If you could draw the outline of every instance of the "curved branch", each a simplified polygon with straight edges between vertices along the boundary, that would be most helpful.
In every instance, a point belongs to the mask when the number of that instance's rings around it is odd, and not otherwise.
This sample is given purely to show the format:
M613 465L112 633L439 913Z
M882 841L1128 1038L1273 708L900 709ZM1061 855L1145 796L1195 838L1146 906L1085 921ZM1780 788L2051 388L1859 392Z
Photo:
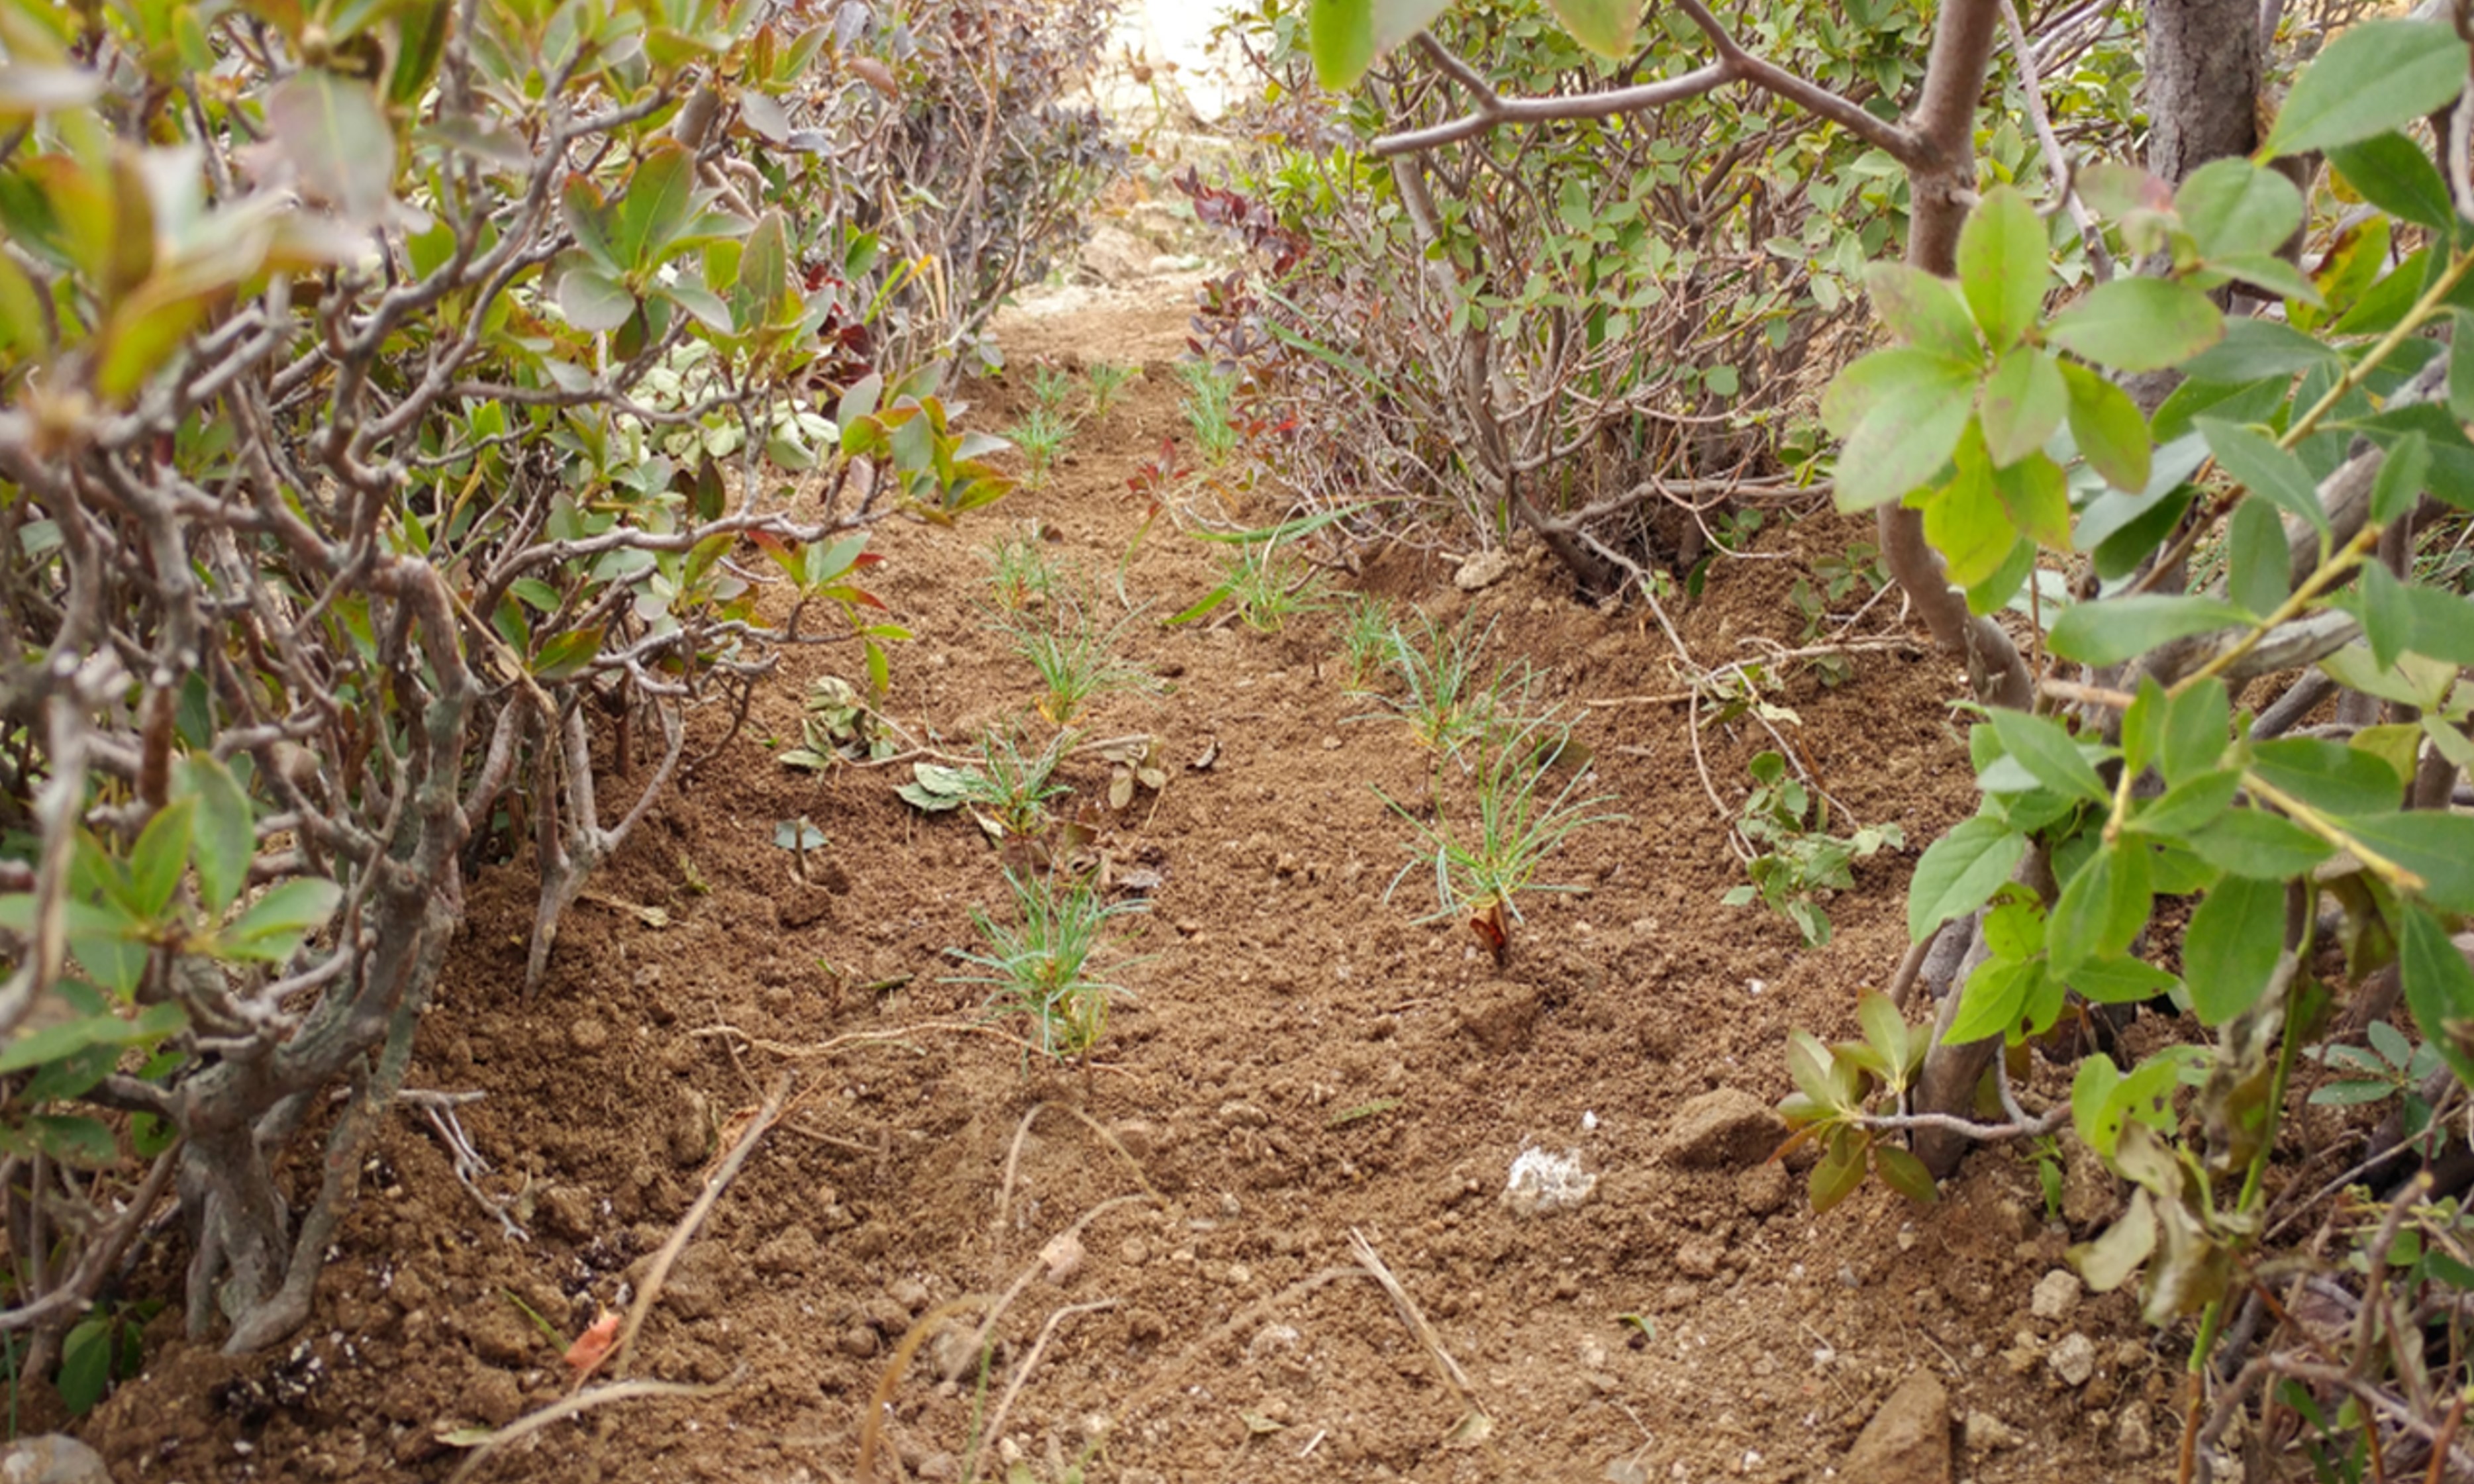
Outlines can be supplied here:
M1855 103L1743 50L1699 0L1680 0L1681 8L1710 39L1718 60L1677 77L1605 91L1564 96L1506 98L1495 90L1467 62L1424 32L1415 38L1419 51L1473 98L1473 110L1444 123L1377 137L1369 148L1379 158L1419 153L1484 134L1503 126L1564 120L1603 119L1662 108L1737 82L1746 83L1846 129L1911 168L1935 163L1936 156L1913 131L1876 116Z

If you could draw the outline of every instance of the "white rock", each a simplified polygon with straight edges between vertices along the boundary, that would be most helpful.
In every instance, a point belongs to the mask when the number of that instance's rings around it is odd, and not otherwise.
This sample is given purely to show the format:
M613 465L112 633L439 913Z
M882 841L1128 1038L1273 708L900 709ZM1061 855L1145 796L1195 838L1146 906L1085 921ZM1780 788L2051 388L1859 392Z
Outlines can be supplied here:
M2083 1292L2083 1285L2077 1275L2066 1269L2056 1269L2048 1273L2034 1284L2031 1300L2031 1313L2036 1319L2057 1321L2067 1317L2077 1306Z
M1577 1150L1559 1155L1534 1148L1523 1151L1513 1160L1501 1200L1516 1215L1526 1217L1569 1208L1584 1203L1594 1188L1596 1176L1585 1170Z
M2017 1448L2024 1442L2023 1436L1999 1418L1981 1411L1971 1410L1966 1416L1964 1423L1965 1446L1971 1454Z
M2053 1347L2046 1358L2049 1366L2055 1375L2068 1385L2074 1387L2084 1385L2092 1376L2097 1359L2094 1344L2086 1335L2074 1331L2062 1337Z
M1498 547L1475 553L1463 562L1453 579L1456 587L1465 592L1475 592L1492 585L1513 571L1515 564L1509 552Z

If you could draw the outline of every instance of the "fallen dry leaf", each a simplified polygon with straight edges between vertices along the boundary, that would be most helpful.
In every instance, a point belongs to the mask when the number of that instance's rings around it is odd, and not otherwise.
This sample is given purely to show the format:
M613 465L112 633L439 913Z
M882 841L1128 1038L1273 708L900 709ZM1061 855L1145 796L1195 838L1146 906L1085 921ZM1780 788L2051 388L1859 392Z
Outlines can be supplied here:
M613 1310L604 1313L574 1342L565 1355L566 1364L580 1375L595 1367L608 1352L616 1341L621 1322L620 1312Z

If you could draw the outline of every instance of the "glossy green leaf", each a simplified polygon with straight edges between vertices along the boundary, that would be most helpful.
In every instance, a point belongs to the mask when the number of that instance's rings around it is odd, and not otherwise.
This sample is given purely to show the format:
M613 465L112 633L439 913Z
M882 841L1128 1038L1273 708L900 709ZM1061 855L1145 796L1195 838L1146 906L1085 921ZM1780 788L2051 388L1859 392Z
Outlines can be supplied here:
M196 815L195 801L177 797L156 812L132 847L130 858L132 905L139 918L151 921L161 919L187 867Z
M1635 47L1640 8L1637 0L1547 0L1550 8L1573 37L1585 47L1601 56L1617 60L1628 59Z
M2384 526L2408 515L2414 507L2426 488L2431 465L2431 446L2424 434L2416 431L2408 433L2389 446L2378 471L2371 500L2370 519L2373 523Z
M83 1416L99 1404L109 1391L112 1366L112 1317L108 1312L91 1314L71 1328L62 1339L60 1369L53 1382L63 1407L73 1416Z
M1988 960L1971 974L1960 990L1961 1004L1941 1040L1948 1045L1968 1044L1999 1035L2013 1038L2025 1033L2033 1020L2027 1007L2045 982L2045 967L2041 961L2018 961Z
M2026 837L2000 820L1981 814L1961 822L1925 851L1909 883L1907 917L1911 940L1919 942L1944 921L1970 913L1985 904L2008 878L2026 849Z
M1814 1166L1808 1178L1807 1192L1814 1214L1825 1214L1860 1187L1866 1167L1865 1153L1869 1138L1853 1129L1842 1129L1833 1134L1824 1155Z
M2049 646L2057 654L2092 666L2120 664L2171 640L2248 623L2249 616L2242 609L2218 599L2194 596L2138 595L2074 605L2058 616L2049 635Z
M2067 981L2078 966L2093 959L2119 956L2125 952L2150 914L2152 900L2146 841L2132 838L2103 843L2064 886L2047 923L2046 950L2051 972Z
M2440 923L2420 907L2407 907L2400 927L2398 961L2403 991L2427 1042L2438 1052L2462 1083L2474 1088L2474 972Z
M1908 1151L1886 1142L1877 1141L1872 1150L1875 1169L1885 1184L1917 1204L1932 1204L1937 1199L1937 1191L1932 1177L1920 1159Z
M2093 958L2079 964L2065 977L2070 987L2094 1003L2139 1004L2170 991L2179 981L2170 974L2129 955L2109 955Z
M1948 463L1971 417L1977 385L1974 368L1946 358L1926 356L1910 375L1880 392L1849 434L1838 457L1835 500L1841 510L1859 511L1896 499L1932 481Z
M2024 765L2041 785L2093 802L2108 802L2110 792L2074 738L2053 719L2004 708L1992 709L1990 721L2007 753Z
M590 333L615 330L625 325L638 309L636 299L623 283L583 261L572 261L559 279L558 301L561 313L573 328Z
M1982 442L1971 428L1953 452L1954 474L1924 506L1924 526L1928 543L1943 556L1950 581L1970 588L1987 579L2001 568L2019 537L1994 481Z
M2016 187L2001 183L1986 192L1962 227L1954 259L1965 299L1985 339L1997 353L2006 351L2038 322L2051 279L2047 231L2030 203Z
M2169 784L2177 784L2199 773L2216 770L2227 745L2231 719L2229 695L2222 681L2213 676L2170 697L2158 763Z
M2227 593L2232 601L2262 618L2276 611L2291 592L2291 558L2283 522L2274 508L2265 500L2245 499L2236 507L2227 532Z
M2392 666L2413 640L2414 614L2406 587L2378 560L2364 563L2359 575L2360 605L2359 618L2375 662L2383 669Z
M2238 318L2229 322L2223 339L2181 368L2192 380L2230 387L2264 379L2275 379L2280 395L2288 377L2342 360L2328 344L2282 321L2255 318Z
M1310 0L1307 14L1309 47L1321 85L1337 91L1354 86L1375 58L1405 42L1444 8L1445 0Z
M2182 837L2206 827L2227 812L2240 787L2243 775L2233 768L2199 774L2168 789L2164 794L2139 805L2127 824L2143 833L2171 837Z
M2394 772L2379 760L2335 740L2319 738L2286 738L2257 744L2253 749L2252 771L2264 781L2326 814L2350 815L2372 815L2399 807L2401 788Z
M2230 876L2210 892L2194 912L2184 938L2184 980L2195 1010L2204 1025L2218 1026L2251 1008L2265 991L2283 952L2286 912L2286 887L2282 881Z
M2175 209L2196 242L2202 257L2212 263L2239 255L2272 254L2300 227L2303 211L2302 194L2282 174L2238 157L2210 160L2192 173L2175 191Z
M548 641L533 658L530 667L535 679L547 683L569 680L583 672L599 654L605 635L604 626L596 624L560 634Z
M2335 821L2346 834L2423 879L2422 897L2434 906L2452 912L2474 913L2474 817L2450 812L2419 810L2342 818Z
M116 1048L151 1045L178 1033L187 1022L186 1012L180 1005L167 1002L146 1007L128 1019L109 1012L83 1015L71 1020L53 1022L16 1034L0 1051L0 1073L13 1072L62 1058L97 1046Z
M2064 361L2060 366L2068 395L2068 417L2074 439L2087 461L2114 489L2144 492L2151 481L2152 449L2148 425L2128 394L2092 370Z
M2326 151L2329 161L2365 200L2397 217L2437 231L2453 231L2456 214L2446 185L2427 151L2393 130Z
M327 924L343 898L342 888L330 880L297 878L272 887L216 937L218 950L232 957L279 962L290 958L309 933Z
M241 890L255 851L255 815L250 800L227 766L203 752L181 759L174 766L173 784L176 794L196 800L197 811L191 850L201 903L209 918L219 919Z
M1955 284L1904 262L1886 261L1867 265L1865 283L1877 315L1893 333L1912 347L1955 359L1971 360L1979 353L1975 325Z
M2269 501L2284 514L2317 529L2324 539L2329 531L2328 518L2319 499L2316 482L2299 459L2252 428L2202 417L2195 424L2220 466L2250 492Z
M665 249L684 232L695 212L695 164L692 153L677 141L664 141L640 158L618 203L613 246L619 267L633 274L645 274L658 265Z
M2263 157L2292 155L2354 143L2416 121L2457 99L2467 76L2466 48L2447 23L2375 17L2350 26L2330 42L2296 81L2260 151Z
M2259 809L2244 809L2227 812L2213 822L2184 835L2185 843L2201 859L2231 876L2280 883L2305 873L2333 855L2335 849L2316 836L2287 819Z
M2054 318L2048 328L2049 340L2091 361L2122 372L2145 372L2170 368L2216 344L2223 332L2223 315L2203 292L2181 281L2130 276L2107 281Z
M2016 347L2003 356L1983 387L1981 421L1986 445L1996 466L2009 466L2041 450L2060 426L2071 407L2070 392L2058 363L2047 353L2031 347Z

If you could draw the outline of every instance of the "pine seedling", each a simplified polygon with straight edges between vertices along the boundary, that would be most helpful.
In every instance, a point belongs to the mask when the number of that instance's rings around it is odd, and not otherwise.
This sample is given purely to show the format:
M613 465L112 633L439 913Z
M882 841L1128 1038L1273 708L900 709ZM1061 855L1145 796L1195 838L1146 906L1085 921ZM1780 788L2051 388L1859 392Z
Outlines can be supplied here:
M1104 625L1092 617L1088 600L1055 596L1041 613L1000 616L1000 625L1010 636L1017 653L1031 663L1045 689L1037 710L1059 728L1070 725L1090 701L1104 694L1128 691L1155 693L1160 685L1145 665L1120 656L1116 647L1141 610L1130 613L1112 625Z
M1107 905L1082 881L1059 882L1054 874L1026 879L1007 869L1006 876L1020 920L1018 924L1000 923L975 908L972 919L988 951L957 956L985 972L957 977L951 982L991 985L983 1010L991 1020L1021 1016L1028 1022L1027 1043L1042 1054L1057 1060L1086 1057L1104 1035L1109 1000L1130 992L1099 976L1095 961L1110 919L1146 909L1139 899Z
M1590 769L1569 766L1574 751L1569 723L1540 718L1489 741L1485 765L1478 772L1474 818L1456 826L1441 808L1431 825L1378 790L1377 794L1417 832L1405 847L1412 858L1387 889L1387 898L1412 871L1431 867L1439 910L1419 921L1463 918L1500 963L1508 951L1512 925L1523 921L1517 902L1524 893L1571 891L1575 886L1538 881L1540 869L1580 828L1620 820L1623 815L1594 812L1613 795L1582 793ZM1548 796L1547 775L1561 766L1567 774L1563 786Z
M1060 414L1043 406L1033 408L1022 420L1007 429L1005 436L1014 444L1024 457L1026 465L1025 489L1035 491L1045 486L1047 477L1072 431L1072 424Z
M1085 373L1090 401L1089 413L1095 419L1103 417L1122 399L1131 382L1141 376L1139 369L1124 363L1097 361L1088 366Z

